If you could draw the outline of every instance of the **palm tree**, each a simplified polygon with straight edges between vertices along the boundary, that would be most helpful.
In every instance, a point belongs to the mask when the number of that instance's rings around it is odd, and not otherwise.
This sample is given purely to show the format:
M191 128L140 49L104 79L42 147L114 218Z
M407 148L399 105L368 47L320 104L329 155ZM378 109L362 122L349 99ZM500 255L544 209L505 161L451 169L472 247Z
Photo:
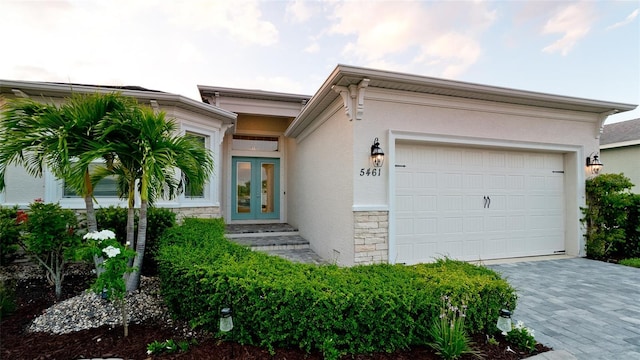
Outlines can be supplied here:
M129 208L127 230L127 239L133 247L133 229L134 187L140 196L140 205L137 237L134 247L137 253L133 263L134 271L127 280L127 291L132 291L138 288L146 243L147 211L149 204L159 197L174 198L182 187L186 187L195 192L202 190L213 170L213 159L209 151L199 142L191 136L177 135L177 126L174 121L166 119L163 112L156 113L149 107L134 108L125 116L120 115L112 116L101 123L102 139L106 151L113 155L114 160L112 168L104 167L99 175L114 174L120 176L120 195L128 199Z
M0 125L0 191L5 188L5 177L7 166L12 165L23 166L30 175L41 177L45 166L49 168L56 177L65 180L65 185L69 186L84 198L86 209L88 231L97 231L97 226L93 202L93 190L94 184L91 180L88 162L82 168L73 164L75 160L89 153L95 154L92 161L104 156L94 151L101 147L95 132L97 124L113 112L121 112L135 105L135 100L123 96L117 93L97 94L75 94L60 106L40 103L31 99L20 98L9 100L3 108L3 115ZM108 154L105 160L109 161Z

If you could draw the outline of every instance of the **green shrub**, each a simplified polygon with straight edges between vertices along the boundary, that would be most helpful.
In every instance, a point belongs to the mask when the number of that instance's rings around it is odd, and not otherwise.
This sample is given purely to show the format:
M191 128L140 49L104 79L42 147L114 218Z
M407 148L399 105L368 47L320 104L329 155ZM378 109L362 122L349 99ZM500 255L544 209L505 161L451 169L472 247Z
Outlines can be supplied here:
M16 285L7 281L0 281L0 320L1 320L14 311L16 307L15 296L14 290Z
M20 235L21 222L18 218L19 211L16 207L10 208L0 207L0 266L6 265L12 262L17 251Z
M469 333L483 332L496 322L500 308L515 308L515 291L492 270L452 260L441 260L433 264L410 266L383 264L342 268L332 265L315 265L294 263L234 244L224 238L224 223L221 219L211 220L186 219L183 225L169 230L162 237L158 258L164 298L171 311L179 317L191 320L193 326L199 326L237 342L265 347L272 350L276 347L298 347L306 351L319 350L328 358L336 358L340 355L377 352L390 352L430 342L429 329L439 315L441 298L447 294L455 303L467 298L465 327ZM218 331L220 309L225 307L233 308L234 330L224 334Z
M619 264L632 267L640 268L640 258L631 258L627 259L624 259L620 261L619 260Z
M62 284L64 277L64 268L67 262L75 257L76 253L81 248L81 239L76 232L78 225L78 220L75 213L71 210L61 208L59 204L49 203L44 203L40 201L35 201L29 205L28 219L25 224L26 230L22 238L24 248L45 270L47 278L51 284L55 285L56 298L60 298L62 291Z
M145 253L142 270L143 275L150 276L157 274L157 264L155 257L158 247L158 240L165 230L176 225L176 215L171 209L151 207L147 211L147 220L148 222ZM116 238L123 244L126 242L127 208L112 206L101 208L96 211L96 217L99 229L106 229L111 230L116 234ZM136 225L134 229L134 238L137 237L137 224L138 216L136 211L135 219Z
M639 210L640 202L637 195L630 194L630 190L633 186L629 179L622 174L603 174L586 181L586 199L587 207L582 209L584 216L581 220L587 227L586 238L587 257L600 260L615 259L620 259L632 256L640 256L640 227Z

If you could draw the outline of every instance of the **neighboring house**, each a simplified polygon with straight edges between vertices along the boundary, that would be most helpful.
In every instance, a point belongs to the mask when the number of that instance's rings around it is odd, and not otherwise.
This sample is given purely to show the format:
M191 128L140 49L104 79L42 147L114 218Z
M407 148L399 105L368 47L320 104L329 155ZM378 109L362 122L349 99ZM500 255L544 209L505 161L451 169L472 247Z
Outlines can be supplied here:
M605 125L603 132L600 138L600 160L604 165L602 172L609 173L622 173L629 178L635 186L631 190L636 193L640 193L640 119L636 119L615 123Z
M163 103L152 95L175 98L173 106L198 107L197 118L201 127L191 131L209 134L217 163L210 190L215 195L187 208L186 197L161 206L193 209L202 206L204 216L223 216L228 223L287 222L296 227L318 255L344 266L380 262L413 264L447 256L468 261L555 254L584 255L580 207L584 205L584 182L589 173L584 159L598 150L598 137L608 114L635 109L634 105L567 97L459 82L421 76L338 65L313 97L261 91L198 86L204 103L199 104L172 94L143 92L132 94L147 103L154 99L163 110ZM25 203L38 195L37 186L51 192L46 201L64 200L60 192L48 190L53 180L18 180L15 174L12 187L8 185L3 204ZM34 98L42 93L34 85L70 90L68 85L2 81L0 91L11 95L19 90ZM373 161L371 152L384 153L384 161ZM192 117L169 112L182 123Z

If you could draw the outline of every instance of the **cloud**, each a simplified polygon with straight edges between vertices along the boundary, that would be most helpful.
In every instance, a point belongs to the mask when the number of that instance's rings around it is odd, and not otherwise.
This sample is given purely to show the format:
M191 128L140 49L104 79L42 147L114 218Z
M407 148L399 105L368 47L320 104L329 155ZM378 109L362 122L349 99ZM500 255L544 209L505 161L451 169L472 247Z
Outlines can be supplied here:
M256 0L245 0L243 1L197 1L177 2L169 1L161 3L161 7L164 11L165 15L169 16L171 22L184 28L202 31L206 30L219 36L225 33L235 39L245 43L266 46L274 44L278 41L278 31L275 25L271 22L264 20L260 8L260 3Z
M300 0L295 0L287 4L286 10L286 14L292 18L294 23L303 23L307 21L312 15L312 11L307 2Z
M491 3L477 2L430 2L407 1L403 2L348 2L332 3L333 9L330 19L332 21L328 34L335 36L341 35L349 38L341 53L351 61L366 66L387 68L393 66L393 70L428 72L448 77L457 77L478 61L482 53L480 35L496 20L496 12L487 8ZM413 59L408 63L399 61L401 57Z
M542 30L542 34L560 34L563 36L550 45L543 48L543 52L552 53L559 52L565 57L577 43L589 33L592 24L595 20L595 12L592 3L582 2L568 5L561 8L547 21Z
M625 20L618 22L606 28L608 30L609 30L624 26L634 21L637 17L640 11L640 9L635 9L634 11L625 18Z

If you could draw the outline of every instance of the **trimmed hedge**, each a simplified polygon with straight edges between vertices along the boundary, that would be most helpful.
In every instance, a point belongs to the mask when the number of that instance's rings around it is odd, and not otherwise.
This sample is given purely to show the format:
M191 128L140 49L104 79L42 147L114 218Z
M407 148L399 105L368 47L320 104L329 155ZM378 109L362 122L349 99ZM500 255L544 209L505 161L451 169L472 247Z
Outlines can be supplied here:
M343 268L332 265L321 266L295 263L234 244L224 238L224 224L222 220L185 219L184 225L167 230L161 240L157 257L164 298L171 311L178 317L191 320L192 327L199 326L239 343L257 345L272 350L277 347L298 347L306 351L321 350L327 358L336 358L340 355L377 352L390 352L429 342L427 331L433 320L439 315L442 295L449 295L457 304L463 301L468 305L465 325L471 333L493 332L500 308L515 309L516 292L492 270L453 260L440 260L435 263L410 266L384 264ZM218 333L219 314L222 307L232 307L234 330L226 334Z

